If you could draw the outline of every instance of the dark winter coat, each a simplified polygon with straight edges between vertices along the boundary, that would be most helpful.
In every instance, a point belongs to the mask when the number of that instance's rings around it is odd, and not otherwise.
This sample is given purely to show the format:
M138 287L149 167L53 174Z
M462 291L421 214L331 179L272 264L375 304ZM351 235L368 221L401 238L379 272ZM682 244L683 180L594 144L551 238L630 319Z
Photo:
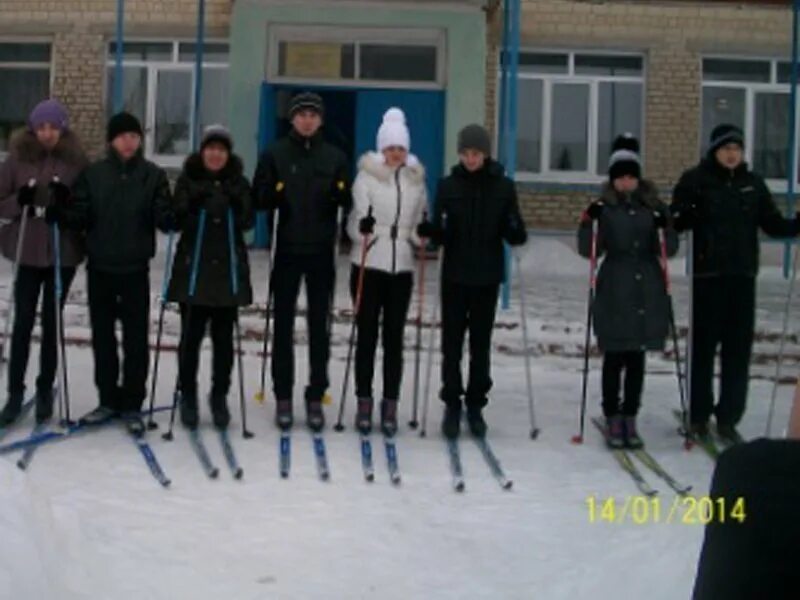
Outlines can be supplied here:
M612 352L658 350L663 349L669 326L669 305L663 271L660 261L661 249L654 221L654 211L669 216L668 208L659 200L655 187L647 181L642 181L638 190L629 197L619 194L607 184L601 199L605 206L599 221L597 256L605 255L599 270L593 310L594 327L600 350ZM581 223L578 233L578 247L581 255L588 258L591 254L592 220L586 219ZM669 226L666 231L667 254L672 257L678 250L677 234Z
M759 268L759 227L770 237L795 237L800 231L797 219L785 219L778 210L763 179L748 169L745 163L732 171L720 165L716 159L709 156L696 167L684 173L675 189L671 209L676 218L676 230L681 231L691 228L694 232L694 276L737 275L755 277Z
M51 202L48 186L56 175L66 186L72 186L87 162L85 155L76 136L69 130L63 132L59 142L52 152L47 152L37 139L34 133L27 129L17 133L11 140L9 157L0 166L0 218L10 220L0 231L0 249L6 258L14 261L21 221L22 211L17 202L17 191L32 179L37 181L37 191L34 204L38 206L46 206ZM51 229L42 217L34 217L29 213L20 263L26 266L49 267L54 264ZM84 259L84 240L80 232L64 231L61 237L61 261L63 266L75 267Z
M800 597L800 574L796 562L797 543L800 538L800 520L796 517L800 501L800 441L760 439L728 449L718 459L709 493L716 509L724 503L725 515L717 511L707 526L694 587L693 600L750 600L754 599L793 600ZM742 513L734 510L741 498L743 506L744 521L737 519Z
M205 169L200 154L192 154L186 161L176 185L173 205L178 226L182 233L177 247L168 294L168 300L187 303L194 252L198 231L200 208L205 207L206 215L193 304L214 307L245 306L253 301L247 250L242 233L253 226L252 202L249 183L243 174L242 162L237 156L231 155L226 166L217 174ZM234 297L232 287L228 212L229 207L233 210L234 224L234 238L238 275L238 294Z
M453 168L450 175L439 182L436 199L433 226L442 231L444 249L443 276L444 280L452 283L475 286L495 285L503 281L505 272L504 240L513 245L525 244L527 233L519 209L515 184L510 178L506 177L502 165L488 158L483 168L476 172L469 172L461 163Z
M271 209L278 203L277 253L308 254L324 253L332 250L336 239L338 210L340 206L348 210L351 203L349 180L349 170L345 155L338 149L325 141L320 133L309 139L303 138L293 130L288 136L278 141L260 157L253 182L254 194L257 199L257 209ZM276 187L280 183L283 187L278 201L276 193Z
M124 163L113 149L109 149L107 157L93 163L81 173L73 190L73 201L70 207L62 212L61 221L65 227L86 232L88 261L89 267L101 271L120 273L133 272L148 268L156 248L156 227L167 232L173 225L174 219L171 210L171 195L166 172L140 155Z

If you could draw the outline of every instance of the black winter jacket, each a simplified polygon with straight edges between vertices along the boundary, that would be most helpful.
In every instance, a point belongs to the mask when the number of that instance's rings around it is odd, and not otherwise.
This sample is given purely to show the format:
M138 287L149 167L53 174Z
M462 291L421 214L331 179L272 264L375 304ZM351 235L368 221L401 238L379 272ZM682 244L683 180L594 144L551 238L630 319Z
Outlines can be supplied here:
M78 178L73 191L73 201L70 206L61 211L60 221L67 228L86 231L88 266L96 270L121 273L132 272L148 268L150 259L154 256L156 246L155 229L167 231L174 227L174 216L171 209L171 194L166 173L155 164L144 159L141 153L126 162L122 161L113 149L109 149L107 156L87 167Z
M189 301L189 289L193 259L198 232L200 209L205 207L206 217L199 259L195 293L190 303L197 305L216 307L241 306L252 303L252 292L247 250L242 233L253 226L252 203L249 184L243 174L242 162L237 156L231 155L227 165L217 174L205 169L200 154L193 154L186 160L183 171L177 182L174 197L174 209L181 236L176 252L168 294L169 301L184 302ZM238 294L234 297L233 290L228 213L229 208L233 210L235 255L238 274Z
M759 227L770 237L795 237L800 231L797 219L785 219L777 208L763 179L748 169L745 162L732 171L725 168L712 157L707 157L696 167L684 173L675 188L671 209L676 218L675 225L678 232L690 229L694 231L693 267L695 277L729 275L755 277L759 269Z
M276 253L316 254L332 250L336 237L338 208L343 207L347 212L352 202L350 192L349 171L345 155L337 148L324 140L320 131L312 138L303 138L293 130L288 136L278 141L260 157L253 182L254 194L257 200L257 208L262 210L279 209Z
M442 274L444 280L452 283L475 286L496 285L503 281L505 272L503 240L513 245L524 244L527 239L527 232L519 210L515 183L506 176L502 165L488 158L483 168L473 174L460 164L452 168L450 175L439 182L435 205L433 224L436 229L442 232L444 251Z
M597 256L606 255L599 270L593 310L594 328L601 351L619 352L656 350L663 349L669 326L669 305L661 259L661 247L654 219L654 212L669 216L668 207L659 200L655 187L647 181L642 181L638 190L628 197L618 193L607 184L601 199L605 206L599 221ZM591 254L592 221L586 218L578 229L578 245L580 254L588 258ZM668 256L673 256L678 250L677 235L672 227L667 227L665 237Z

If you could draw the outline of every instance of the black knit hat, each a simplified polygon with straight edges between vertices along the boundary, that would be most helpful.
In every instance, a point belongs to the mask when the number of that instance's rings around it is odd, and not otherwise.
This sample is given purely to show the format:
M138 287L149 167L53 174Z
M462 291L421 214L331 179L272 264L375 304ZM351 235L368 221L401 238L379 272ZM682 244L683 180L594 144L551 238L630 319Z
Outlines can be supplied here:
M460 153L468 149L478 150L486 156L491 156L491 138L487 130L479 124L471 124L462 129L458 135L458 152Z
M613 142L611 154L609 160L609 180L613 182L616 179L627 175L641 180L641 160L639 155L640 149L639 141L630 132L617 137Z
M218 143L223 145L230 154L233 148L233 141L229 130L222 125L210 125L204 130L200 148L201 151L208 145L212 143Z
M118 136L125 133L136 133L143 138L143 130L140 121L132 114L125 112L120 112L111 117L108 123L107 132L107 141L110 143Z
M313 111L322 116L324 115L324 104L322 99L318 94L310 92L302 92L291 99L288 112L289 120L293 119L296 113L305 110Z
M728 144L736 144L744 149L744 135L742 130L738 127L732 124L722 124L714 128L711 134L709 146L709 155L715 154L718 149Z

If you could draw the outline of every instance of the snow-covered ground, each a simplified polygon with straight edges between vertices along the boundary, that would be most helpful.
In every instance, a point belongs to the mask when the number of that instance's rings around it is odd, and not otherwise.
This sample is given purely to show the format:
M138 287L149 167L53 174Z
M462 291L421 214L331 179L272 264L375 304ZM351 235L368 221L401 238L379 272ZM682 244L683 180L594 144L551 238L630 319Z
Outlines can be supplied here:
M240 482L231 480L210 428L205 437L213 459L223 470L217 482L206 479L181 429L170 444L153 432L148 437L173 486L167 491L155 484L133 443L115 426L40 449L26 474L14 467L15 456L0 457L0 598L194 598L404 598L683 599L689 596L703 532L700 524L589 523L588 497L625 499L637 493L629 477L620 470L593 429L588 429L584 446L571 445L579 410L588 263L573 253L571 238L538 237L523 251L539 439L530 440L516 287L511 311L500 311L495 337L493 402L488 411L492 444L514 484L513 492L502 492L472 442L462 441L467 492L460 496L451 490L447 456L438 431L441 404L432 398L428 438L422 439L404 427L397 442L404 483L398 489L390 486L380 445L375 437L376 482L363 482L356 434L327 433L332 480L323 484L316 476L310 437L299 427L294 434L291 479L281 480L278 473L278 438L271 424L273 406L252 401L258 381L261 317L254 309L243 315L248 424L257 436L248 441L233 437L246 477ZM701 451L684 452L670 411L677 406L677 386L671 357L652 356L649 363L641 427L653 453L678 479L694 484L698 496L706 492L713 464ZM741 430L751 438L764 433L787 285L775 266L766 266L759 283L758 331L749 409ZM93 408L95 401L83 275L79 273L66 310L69 371L74 414ZM350 325L344 261L340 266L330 389L338 403ZM169 350L161 364L157 403L168 404L175 374L175 353ZM672 260L679 324L685 324L687 287L681 259ZM403 411L405 421L411 407L414 327L408 326ZM298 398L306 375L305 319L297 318ZM257 301L263 309L266 262L262 251L251 256ZM792 386L779 387L775 436L787 421ZM592 359L590 415L599 414L599 361ZM794 338L787 346L786 375L794 376L800 351ZM174 348L178 332L176 313L168 311L165 343ZM674 495L651 474L667 511ZM153 295L160 289L162 254L154 262ZM236 429L240 423L237 394L230 395ZM208 388L208 348L200 385ZM9 280L4 275L0 297L6 297ZM6 440L27 434L27 424ZM429 269L429 300L435 274ZM353 407L349 405L345 424L351 424ZM335 419L335 406L329 406L328 420Z

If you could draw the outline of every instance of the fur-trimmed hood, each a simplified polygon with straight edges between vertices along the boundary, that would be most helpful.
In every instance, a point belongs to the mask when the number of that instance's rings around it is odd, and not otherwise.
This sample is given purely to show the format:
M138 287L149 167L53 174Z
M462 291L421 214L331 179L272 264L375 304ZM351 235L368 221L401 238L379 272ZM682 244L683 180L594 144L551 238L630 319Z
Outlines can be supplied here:
M48 155L48 151L39 143L34 132L29 129L21 129L13 134L10 143L10 154L18 161L22 163L35 164L45 159ZM77 135L70 130L64 130L58 143L51 154L55 158L71 166L82 168L88 164L88 159L82 148Z
M193 181L198 182L205 180L215 180L228 181L237 179L243 176L244 169L242 160L236 155L231 153L225 167L219 173L213 173L207 170L204 165L200 152L195 152L187 157L184 164L183 170L186 176Z
M639 187L632 195L640 199L643 205L654 210L660 205L660 201L658 191L655 185L651 181L642 179L639 184ZM608 205L616 205L620 203L622 195L615 190L610 182L606 182L603 187L601 197L603 202Z
M359 170L364 171L381 181L390 181L394 175L395 169L388 167L385 162L383 155L376 152L367 152L360 159L358 165ZM415 155L409 153L404 170L414 184L422 184L425 180L425 168Z

